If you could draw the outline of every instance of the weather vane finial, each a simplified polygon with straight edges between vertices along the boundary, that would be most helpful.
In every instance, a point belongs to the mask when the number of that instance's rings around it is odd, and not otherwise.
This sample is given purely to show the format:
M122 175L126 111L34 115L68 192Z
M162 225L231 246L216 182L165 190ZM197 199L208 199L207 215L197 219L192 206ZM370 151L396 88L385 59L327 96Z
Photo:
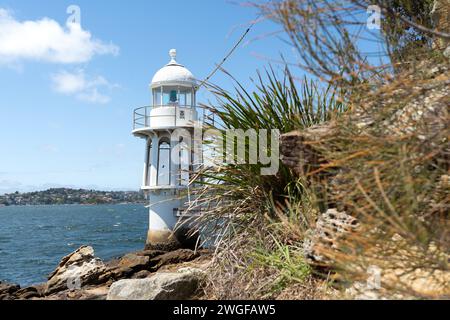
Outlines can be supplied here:
M171 58L171 63L176 63L176 59L177 53L176 49L171 49L169 52L169 54Z

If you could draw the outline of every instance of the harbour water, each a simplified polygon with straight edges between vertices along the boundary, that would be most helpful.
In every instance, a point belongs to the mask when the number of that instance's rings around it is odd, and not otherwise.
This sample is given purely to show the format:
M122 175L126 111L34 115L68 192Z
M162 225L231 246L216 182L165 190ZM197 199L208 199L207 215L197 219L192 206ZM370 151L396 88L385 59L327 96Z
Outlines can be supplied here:
M148 226L148 210L141 204L126 204L122 205L109 205L87 206L78 205L56 206L28 206L0 207L0 280L20 284L21 286L39 283L46 281L46 277L57 265L62 257L75 250L82 245L89 245L94 248L96 256L104 260L110 259L126 253L142 249L144 245Z

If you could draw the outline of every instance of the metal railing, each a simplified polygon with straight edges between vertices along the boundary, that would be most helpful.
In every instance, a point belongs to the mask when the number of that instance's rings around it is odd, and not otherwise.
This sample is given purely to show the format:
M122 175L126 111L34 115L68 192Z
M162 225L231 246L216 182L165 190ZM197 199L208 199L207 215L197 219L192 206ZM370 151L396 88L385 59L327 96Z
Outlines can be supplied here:
M188 105L162 105L158 106L146 106L135 109L133 113L133 130L145 128L150 127L150 123L151 119L160 118L164 118L173 117L174 125L175 127L177 124L177 119L180 109L195 109L196 107ZM151 110L163 107L174 107L175 109L174 115L151 115Z
M198 115L198 119L183 119L183 121L192 121L201 120L202 124L207 126L214 127L216 122L215 118L216 116L216 110L212 108L206 106L176 105L161 105L157 106L146 106L135 109L133 113L133 130L142 129L150 127L151 123L151 119L158 118L164 118L173 117L173 126L177 126L177 120L179 112L184 110L195 109ZM154 109L161 108L162 107L174 107L175 109L174 115L151 115L151 110Z

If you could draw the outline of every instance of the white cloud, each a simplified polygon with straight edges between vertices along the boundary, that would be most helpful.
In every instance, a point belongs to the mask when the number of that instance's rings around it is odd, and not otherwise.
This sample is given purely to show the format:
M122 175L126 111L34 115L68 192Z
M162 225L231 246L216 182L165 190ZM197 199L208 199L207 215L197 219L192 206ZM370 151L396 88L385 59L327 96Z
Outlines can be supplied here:
M64 71L61 72L53 75L52 79L54 86L55 91L65 94L73 94L82 91L86 86L84 74L83 72L79 72L74 74Z
M18 62L27 60L66 64L79 63L84 63L90 61L94 55L104 55L108 54L117 55L119 51L118 47L111 43L107 44L97 39L94 39L89 31L83 30L79 24L68 22L66 26L62 26L57 22L48 18L44 18L36 21L19 21L14 18L10 12L4 9L0 8L0 63L13 65Z
M109 96L99 93L97 89L95 88L94 88L87 92L81 93L76 97L79 99L86 102L97 104L107 104L111 100Z
M83 69L81 69L74 72L62 71L51 76L54 91L62 94L74 96L79 100L91 103L105 104L109 102L110 98L109 96L99 92L99 88L102 88L110 90L118 86L108 82L104 77L100 76L92 78L87 77Z

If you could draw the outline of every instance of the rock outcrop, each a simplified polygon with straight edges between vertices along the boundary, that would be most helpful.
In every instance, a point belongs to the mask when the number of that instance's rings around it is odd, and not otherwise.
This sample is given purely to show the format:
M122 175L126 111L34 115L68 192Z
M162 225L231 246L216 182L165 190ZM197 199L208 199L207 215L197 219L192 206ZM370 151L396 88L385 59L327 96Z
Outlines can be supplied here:
M54 271L50 274L46 283L22 288L18 285L0 282L0 300L33 299L60 300L105 300L110 290L111 285L117 288L128 287L137 288L132 290L137 299L146 299L150 297L157 299L186 299L195 293L203 276L201 269L204 264L209 261L209 252L205 250L193 251L186 248L168 252L156 250L145 250L127 254L119 258L114 259L105 263L94 255L94 248L87 246L83 246L72 253L64 257ZM126 291L120 290L121 294L114 294L118 297ZM153 296L147 292L152 288ZM119 299L133 299L125 296ZM139 292L145 292L144 296L140 296Z
M295 131L285 134L280 137L280 144L281 160L284 165L291 168L299 175L304 175L311 171L320 167L325 161L321 156L319 151L313 146L322 140L334 135L337 131L333 123L327 123L326 124L314 126L304 130Z
M354 217L350 216L344 212L340 212L335 209L328 209L327 211L319 216L316 222L315 228L311 229L304 242L303 247L304 253L306 258L310 263L322 265L327 265L331 260L326 255L340 250L338 243L352 232L355 232L358 226L358 221Z
M150 271L158 271L161 267L169 265L179 264L179 263L192 261L200 256L200 253L192 250L186 249L178 249L180 250L172 251L168 252L161 255L156 256L150 259Z
M107 300L182 300L192 298L198 290L200 283L205 276L202 270L194 268L183 268L175 272L170 272L158 273L148 278L142 279L121 280L112 284L107 296Z
M14 298L14 294L19 290L20 290L20 286L16 284L11 284L3 282L0 281L0 300L9 300Z
M105 264L99 259L95 257L93 248L88 246L82 246L81 248L63 258L58 266L49 276L45 291L45 295L49 295L55 292L70 289L81 289L81 287L87 284L96 284L103 273L104 274L106 270Z
M304 176L320 168L327 167L330 161L320 152L335 147L331 142L341 136L342 128L350 128L355 132L364 132L374 134L381 132L384 137L407 137L413 134L423 141L442 133L448 126L448 116L450 100L450 68L448 62L433 63L425 61L416 67L418 68L407 72L397 80L384 86L373 92L369 92L360 100L352 102L355 106L337 121L332 121L300 130L290 132L280 136L280 159L284 165L290 168L299 175ZM333 168L339 168L338 163L333 163ZM446 135L441 138L446 139Z

